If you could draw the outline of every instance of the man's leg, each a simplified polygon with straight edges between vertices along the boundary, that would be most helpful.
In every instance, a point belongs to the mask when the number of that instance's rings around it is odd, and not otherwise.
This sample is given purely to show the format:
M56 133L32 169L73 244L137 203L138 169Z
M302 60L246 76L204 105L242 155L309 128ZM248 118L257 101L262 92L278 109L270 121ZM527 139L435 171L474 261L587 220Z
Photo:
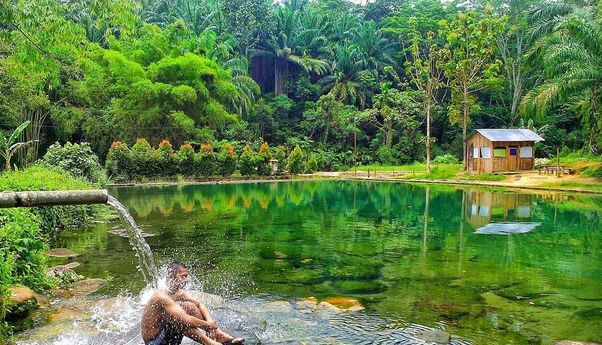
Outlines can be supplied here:
M191 302L186 301L182 302L179 302L180 306L190 315L203 320L207 320L206 319L203 314L196 304ZM222 343L231 340L234 338L232 336L219 329L217 329L212 332L209 332L209 335L213 337L210 337Z

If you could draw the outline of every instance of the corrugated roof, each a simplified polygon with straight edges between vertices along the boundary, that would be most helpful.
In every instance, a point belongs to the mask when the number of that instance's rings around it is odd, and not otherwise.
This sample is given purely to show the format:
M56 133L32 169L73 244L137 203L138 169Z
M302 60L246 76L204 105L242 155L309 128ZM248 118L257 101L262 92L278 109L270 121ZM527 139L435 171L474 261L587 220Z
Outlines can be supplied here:
M532 131L528 129L477 129L476 131L491 141L507 141L511 142L520 141L544 141L543 138Z

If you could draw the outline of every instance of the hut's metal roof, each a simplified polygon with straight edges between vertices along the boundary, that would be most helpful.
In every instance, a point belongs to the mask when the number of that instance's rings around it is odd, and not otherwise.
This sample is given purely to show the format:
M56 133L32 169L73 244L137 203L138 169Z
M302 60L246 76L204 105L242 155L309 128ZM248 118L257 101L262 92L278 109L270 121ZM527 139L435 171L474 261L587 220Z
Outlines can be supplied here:
M505 141L509 142L528 141L544 141L543 138L532 131L528 129L477 129L476 131L491 141Z

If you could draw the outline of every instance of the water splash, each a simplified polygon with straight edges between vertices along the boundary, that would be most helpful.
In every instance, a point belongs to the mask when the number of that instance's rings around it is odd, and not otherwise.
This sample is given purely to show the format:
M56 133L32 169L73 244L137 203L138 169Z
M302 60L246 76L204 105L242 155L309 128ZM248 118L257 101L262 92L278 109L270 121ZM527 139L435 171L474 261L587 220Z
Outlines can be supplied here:
M130 243L134 250L139 260L139 265L138 267L142 274L146 283L149 284L154 284L158 278L158 273L150 247L145 240L142 232L125 206L112 196L108 196L108 200L107 203L117 210L121 218L128 226L126 227L127 233Z

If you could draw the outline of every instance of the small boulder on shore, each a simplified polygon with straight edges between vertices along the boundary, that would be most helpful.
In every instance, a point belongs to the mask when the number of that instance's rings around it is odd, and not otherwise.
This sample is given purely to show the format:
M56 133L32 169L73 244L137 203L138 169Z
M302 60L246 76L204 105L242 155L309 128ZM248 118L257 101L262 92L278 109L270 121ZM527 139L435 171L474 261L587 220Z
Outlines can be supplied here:
M50 257L65 258L73 258L78 256L79 254L76 253L68 249L64 248L55 248L46 252L46 256Z

